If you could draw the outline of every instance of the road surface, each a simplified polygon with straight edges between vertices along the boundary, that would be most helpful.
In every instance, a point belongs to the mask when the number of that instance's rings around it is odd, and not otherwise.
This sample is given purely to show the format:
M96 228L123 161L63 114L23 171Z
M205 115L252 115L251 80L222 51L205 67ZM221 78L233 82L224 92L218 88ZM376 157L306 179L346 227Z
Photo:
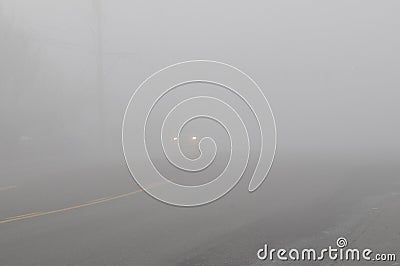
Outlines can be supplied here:
M35 171L35 177L21 167L18 176L3 178L10 184L3 184L0 194L0 265L228 265L259 265L255 252L266 243L277 246L312 245L316 248L335 241L337 237L344 235L356 245L379 247L381 252L398 251L400 244L400 220L398 210L400 199L400 183L395 175L398 166L390 163L382 164L370 162L340 159L284 158L278 156L266 183L254 193L247 193L245 179L226 196L212 204L193 208L174 207L155 200L140 189L131 178L126 166L122 164L107 168L103 165L82 166L67 170L61 163L42 171ZM386 229L378 227L383 222L387 223Z

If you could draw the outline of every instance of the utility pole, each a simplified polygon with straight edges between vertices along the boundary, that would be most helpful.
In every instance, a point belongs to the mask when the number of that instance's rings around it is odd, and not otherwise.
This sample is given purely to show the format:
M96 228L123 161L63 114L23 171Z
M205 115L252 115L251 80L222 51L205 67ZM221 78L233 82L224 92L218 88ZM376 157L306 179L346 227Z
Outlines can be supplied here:
M105 94L104 87L104 83L103 50L103 42L102 19L102 0L92 0L93 7L95 15L96 31L95 33L96 37L95 43L96 61L96 69L97 89L96 93L97 99L98 131L98 147L100 148L99 152L103 154L106 152L106 146L107 148L106 139L106 116L104 98Z

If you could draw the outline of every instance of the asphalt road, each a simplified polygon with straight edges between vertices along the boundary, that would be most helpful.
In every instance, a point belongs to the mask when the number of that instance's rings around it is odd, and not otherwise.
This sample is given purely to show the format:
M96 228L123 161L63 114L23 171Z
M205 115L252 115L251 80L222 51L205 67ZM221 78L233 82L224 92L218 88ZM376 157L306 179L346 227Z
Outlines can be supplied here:
M226 196L210 205L193 208L183 208L166 205L154 199L141 190L134 182L123 164L111 167L99 166L83 166L68 170L60 164L41 171L23 167L13 173L20 176L4 178L0 195L0 265L204 265L248 265L257 263L256 251L266 243L277 246L313 244L318 246L322 245L321 239L332 243L344 233L349 239L366 220L362 218L373 210L389 208L381 218L390 223L389 229L396 234L400 233L399 214L393 215L400 189L396 166L390 163L381 164L362 161L335 159L318 160L311 158L296 160L278 157L267 181L256 193L247 193L245 179ZM391 238L375 232L379 236L375 247L391 241L382 251L399 248L400 238ZM374 227L374 222L369 221L372 226L362 234L368 234Z

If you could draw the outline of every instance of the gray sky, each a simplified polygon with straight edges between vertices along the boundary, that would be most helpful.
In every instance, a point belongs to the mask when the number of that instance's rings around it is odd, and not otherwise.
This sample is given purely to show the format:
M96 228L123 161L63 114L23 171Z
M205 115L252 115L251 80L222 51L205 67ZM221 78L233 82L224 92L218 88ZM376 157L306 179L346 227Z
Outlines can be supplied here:
M124 110L132 93L143 80L156 71L170 64L191 59L210 59L229 63L243 70L255 79L269 100L277 119L279 152L293 153L341 153L364 154L395 152L399 149L398 103L399 91L399 36L398 1L387 1L378 4L372 1L337 1L326 3L311 1L258 1L243 7L230 1L215 3L200 2L192 3L179 2L125 1L4 1L0 3L1 17L1 115L4 128L1 133L9 140L2 144L10 153L53 154L61 150L72 155L79 148L86 158L90 158L96 146L105 144L111 157L120 160L120 127Z

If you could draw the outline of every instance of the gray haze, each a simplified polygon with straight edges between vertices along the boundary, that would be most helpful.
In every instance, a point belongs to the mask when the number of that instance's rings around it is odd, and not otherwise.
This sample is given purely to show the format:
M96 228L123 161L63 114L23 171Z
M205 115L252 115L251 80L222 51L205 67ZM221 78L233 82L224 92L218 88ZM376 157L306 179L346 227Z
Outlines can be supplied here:
M222 265L247 265L255 263L257 249L267 242L283 245L305 244L318 247L325 241L332 244L342 234L353 240L373 208L379 208L383 214L370 223L372 228L379 223L387 224L387 228L373 230L358 238L356 244L375 246L384 251L400 250L400 216L391 216L400 206L399 160L400 156L400 51L400 1L268 1L240 2L232 1L56 1L0 0L0 260L0 265ZM171 64L192 59L206 59L225 62L241 69L256 81L268 99L276 119L278 143L275 162L266 181L254 194L247 191L250 175L246 175L229 195L212 204L190 209L169 206L141 193L93 206L6 223L1 222L13 216L61 209L98 199L139 190L125 165L121 141L121 128L124 111L133 92L151 74ZM199 121L184 132L189 138L194 132L213 131L221 146L229 149L225 132L206 121ZM186 180L184 175L177 173L171 178L179 183L204 183L222 170L227 159L225 155L219 155L215 170L203 180ZM197 147L189 143L184 149L191 158L199 155Z

